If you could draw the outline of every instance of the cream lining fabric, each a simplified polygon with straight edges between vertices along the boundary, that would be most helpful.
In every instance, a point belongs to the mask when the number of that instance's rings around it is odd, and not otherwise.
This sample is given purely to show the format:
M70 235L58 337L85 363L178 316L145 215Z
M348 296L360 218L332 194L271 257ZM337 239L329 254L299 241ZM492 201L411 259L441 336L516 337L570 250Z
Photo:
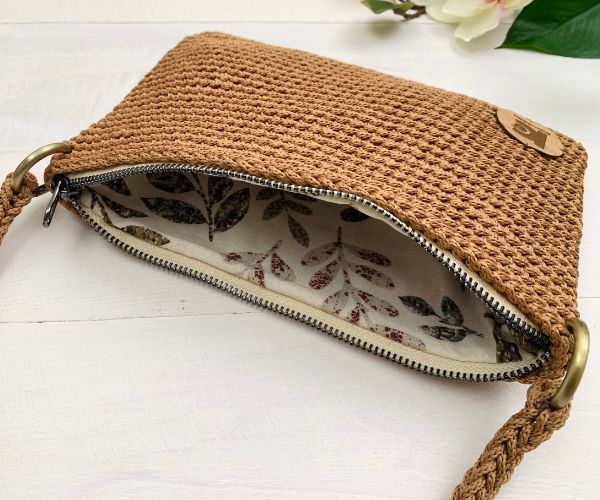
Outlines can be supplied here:
M392 341L432 354L459 361L529 365L536 357L538 349L492 316L482 302L466 289L429 254L384 222L367 216L351 207L295 193L280 191L226 178L186 173L171 172L135 176L92 187L82 193L80 203L109 224L156 246L199 260L280 294L310 305Z

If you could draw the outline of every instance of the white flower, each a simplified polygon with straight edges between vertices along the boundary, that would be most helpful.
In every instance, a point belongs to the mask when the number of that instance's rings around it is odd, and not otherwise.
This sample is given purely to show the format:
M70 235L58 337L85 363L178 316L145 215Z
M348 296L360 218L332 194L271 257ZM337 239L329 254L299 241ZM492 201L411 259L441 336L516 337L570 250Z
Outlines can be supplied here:
M469 41L497 27L503 13L522 8L529 4L533 0L426 0L426 11L428 15L437 21L454 24L458 24L454 34L458 38Z

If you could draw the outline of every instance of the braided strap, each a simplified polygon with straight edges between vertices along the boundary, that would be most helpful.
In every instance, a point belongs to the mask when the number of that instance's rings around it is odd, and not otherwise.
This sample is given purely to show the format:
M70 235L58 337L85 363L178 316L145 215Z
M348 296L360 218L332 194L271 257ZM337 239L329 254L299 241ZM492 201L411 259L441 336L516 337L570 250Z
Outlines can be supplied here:
M33 174L28 173L25 178L21 189L19 193L14 193L10 186L12 174L9 174L0 188L0 245L10 225L13 221L21 212L23 208L31 201L34 196L34 191L37 186L37 180Z
M549 406L548 401L556 391L562 381L545 379L534 382L527 391L527 400L524 408L510 418L499 430L488 444L476 463L467 471L462 481L455 489L452 496L452 500L484 500L493 498L497 493L502 485L509 480L515 468L521 461L525 453L534 449L549 438L553 433L564 425L568 417L571 404L559 410L552 410Z

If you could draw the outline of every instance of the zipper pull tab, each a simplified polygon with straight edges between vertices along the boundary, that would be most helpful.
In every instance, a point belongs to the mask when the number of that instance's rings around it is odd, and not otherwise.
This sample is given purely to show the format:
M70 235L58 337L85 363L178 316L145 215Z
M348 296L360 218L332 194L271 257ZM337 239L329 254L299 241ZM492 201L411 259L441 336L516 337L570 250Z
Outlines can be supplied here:
M63 176L56 176L53 183L54 187L51 198L45 210L43 221L43 227L48 228L51 223L57 206L60 199L66 199L72 194L68 179Z

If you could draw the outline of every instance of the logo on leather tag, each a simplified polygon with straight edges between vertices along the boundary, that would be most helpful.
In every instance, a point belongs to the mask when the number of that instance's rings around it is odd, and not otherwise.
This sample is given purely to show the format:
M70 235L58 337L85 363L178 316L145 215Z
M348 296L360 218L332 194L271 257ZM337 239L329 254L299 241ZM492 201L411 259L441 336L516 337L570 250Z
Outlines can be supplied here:
M556 133L531 120L521 116L507 109L497 109L497 117L501 125L511 136L524 144L537 150L547 155L555 157L562 155L563 151L560 139Z

